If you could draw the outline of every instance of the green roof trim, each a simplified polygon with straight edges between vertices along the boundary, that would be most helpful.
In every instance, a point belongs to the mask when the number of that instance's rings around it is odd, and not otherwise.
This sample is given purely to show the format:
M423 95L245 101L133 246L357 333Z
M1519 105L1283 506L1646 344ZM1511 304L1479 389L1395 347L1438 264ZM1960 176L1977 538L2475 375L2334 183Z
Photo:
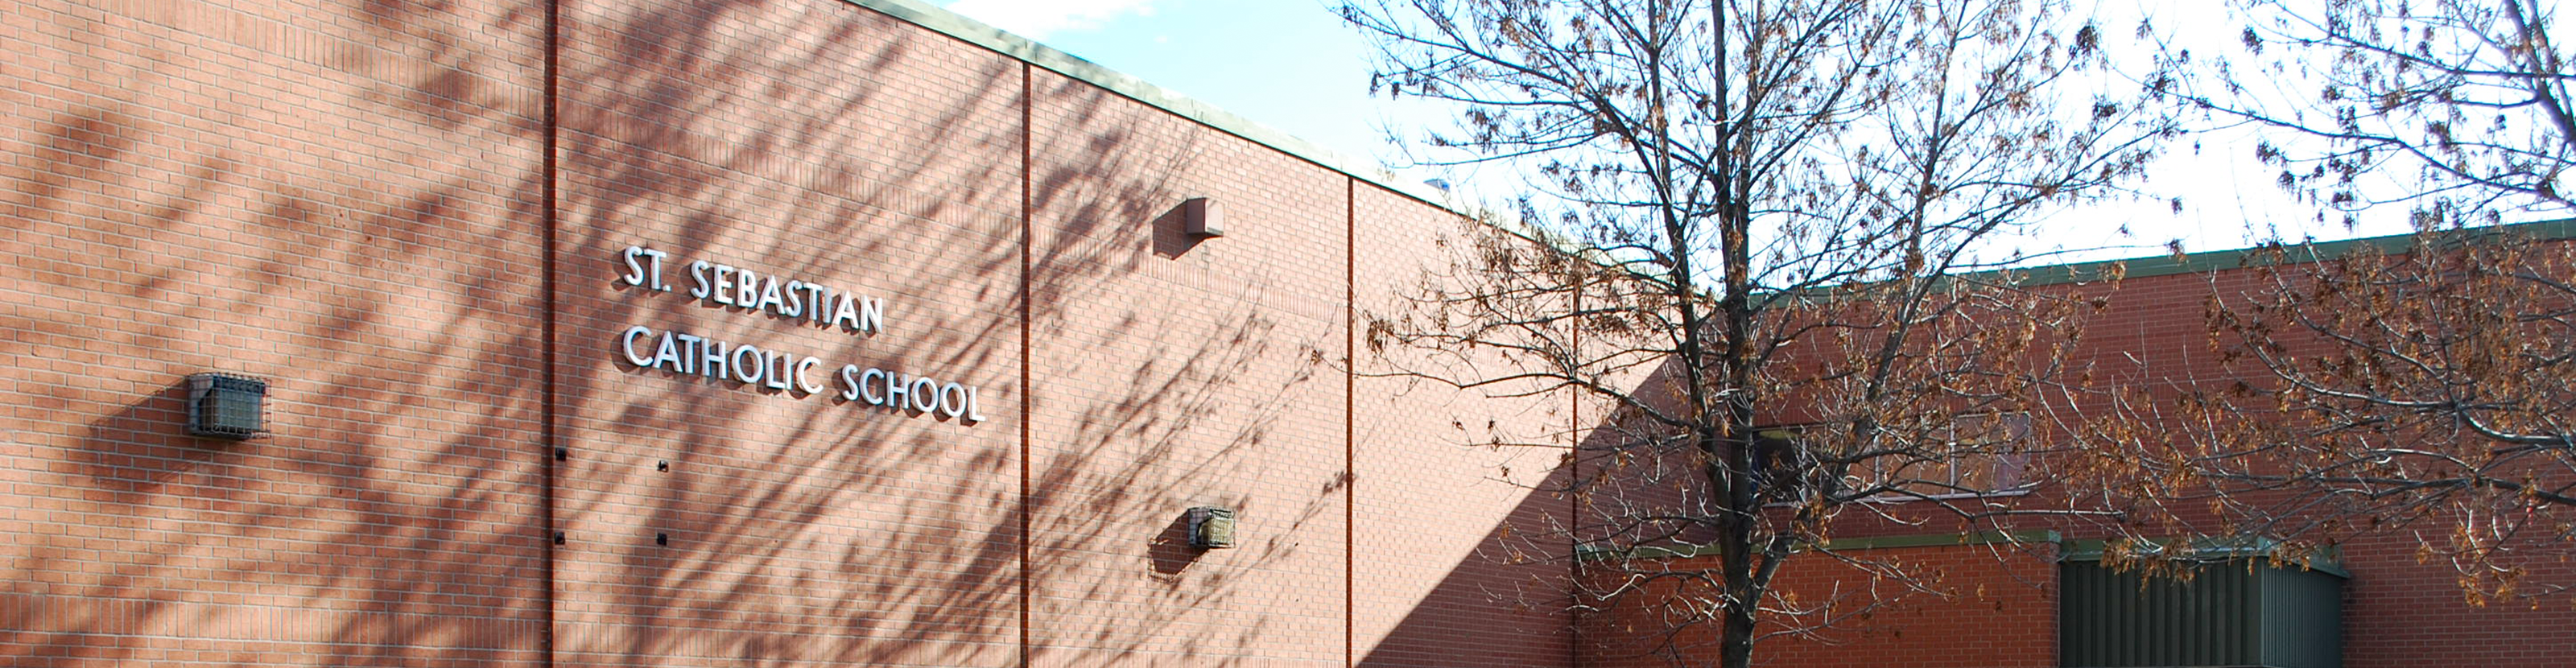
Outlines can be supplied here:
M2006 544L2015 545L2064 542L2062 536L2054 530L2022 530L2018 531L1986 531L1952 534L1922 534L1829 539L1823 545L1825 551L1865 550L1924 547Z
M1208 104L1062 51L918 0L842 0L847 2L1099 87L1106 90L1317 165L1471 218L1476 214L1446 201L1443 193L1424 184L1401 182L1388 170L1369 161L1352 158Z
M2297 570L2312 570L2348 579L2353 576L2339 564L2339 551L2332 548L2319 549L2306 560L2271 558L2284 543L2271 538L2250 536L2223 539L2195 538L2192 550L2184 560L2196 562L2216 562L2240 559L2263 559L2275 567ZM2109 541L2104 539L2082 539L2068 542L2060 561L2099 561L2104 557ZM2162 540L2146 540L2147 549L2154 550Z
M2125 279L2208 272L2250 266L2269 246L2244 248L2174 255L2170 254L2111 260L2093 261L2004 270L2021 278L2020 286L2035 286L2077 283L2104 279L2109 268L2115 265L2126 265ZM2383 252L2396 252L2408 249L2416 242L2417 234L2409 233L2332 241L2290 244L2284 246L2303 262L2339 257L2364 247L2371 247ZM2535 240L2576 239L2576 218L2463 228L2458 231L2477 235L2496 234L2523 235ZM1969 276L1992 276L2005 272L1975 272Z
M1961 533L1916 534L1828 539L1821 545L1824 552L1949 546L2061 544L2065 542L2059 532L2051 530L2019 530L2015 531L1985 531ZM1670 559L1715 556L1720 552L1712 545L1675 545L1671 546L1639 546L1624 551L1595 547L1579 547L1576 551L1577 561L1590 561L1614 559ZM1802 545L1798 549L1803 552L1815 549L1814 545Z

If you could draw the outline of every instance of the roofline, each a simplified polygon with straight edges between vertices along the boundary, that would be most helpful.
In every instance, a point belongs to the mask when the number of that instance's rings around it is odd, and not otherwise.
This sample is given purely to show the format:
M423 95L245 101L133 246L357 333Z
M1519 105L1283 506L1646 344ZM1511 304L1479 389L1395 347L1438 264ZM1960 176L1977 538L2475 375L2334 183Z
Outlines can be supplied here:
M2107 279L2106 270L2115 265L2125 266L2125 279L2200 273L2251 266L2266 251L2277 246L2263 245L2255 247L2071 263L2005 270L2020 277L2018 284L2025 287L2077 283ZM2365 247L2385 252L2401 252L2412 247L2417 241L2418 233L2399 234L2321 242L2287 243L2279 245L2297 251L2292 262L2312 262L2339 257ZM2518 234L2536 240L2576 239L2576 218L2461 228L2455 232L2475 234ZM1977 272L1971 275L1992 275L2000 272Z
M2061 554L2068 541L2056 530L2035 529L2031 530L1992 530L1955 533L1912 534L1832 538L1822 541L1821 549L1826 552L1909 548L1999 545L2014 546L2047 544L2058 546ZM1593 546L1576 546L1574 558L1578 561L1684 559L1718 555L1716 544L1706 544L1678 544L1662 546L1634 546L1623 550ZM1801 542L1793 546L1794 551L1817 551L1818 545L1811 542Z
M1469 218L1478 218L1478 212L1450 202L1446 193L1424 184L1400 182L1391 171L1370 161L1350 157L1189 97L1034 41L918 0L842 0L847 3L901 20L1109 91L1234 136L1277 150L1290 156Z
M2192 550L2176 560L2187 563L2220 563L2237 559L2258 560L2279 568L2321 572L2347 580L2352 579L2352 574L2342 565L2340 549L2333 546L2320 546L2298 559L2275 558L2275 553L2283 544L2281 540L2259 536L2243 536L2220 538L2201 536ZM2119 539L2081 539L2062 542L2059 561L2103 561L2108 552L2109 543ZM2171 538L2136 540L2146 552L2160 551L2163 543L2173 542ZM2149 555L2142 558L2157 558Z
M1589 247L1495 212L1457 202L1447 193L1424 184L1404 182L1382 165L1343 154L1165 88L919 0L841 0L1074 79L1375 186L1562 251L1586 256ZM2020 286L2039 286L2103 280L2110 266L2124 266L2126 278L2143 278L2244 267L2266 246L2248 248L2060 264L2004 270L2019 277ZM2367 244L2385 251L2403 250L2413 243L2414 233L2297 244L2309 259L2331 259ZM2522 232L2543 240L2576 238L2576 218L2471 228L2483 232Z

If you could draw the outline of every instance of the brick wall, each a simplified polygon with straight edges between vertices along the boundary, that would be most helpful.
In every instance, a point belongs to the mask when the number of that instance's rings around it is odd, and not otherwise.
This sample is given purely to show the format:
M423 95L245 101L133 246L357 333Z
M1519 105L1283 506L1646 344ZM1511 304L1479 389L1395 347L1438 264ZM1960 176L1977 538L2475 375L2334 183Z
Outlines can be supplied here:
M1564 494L1573 468L1560 465L1578 418L1570 391L1547 391L1537 383L1460 389L1443 381L1482 379L1478 374L1509 367L1490 351L1433 355L1394 344L1373 352L1364 337L1370 320L1424 315L1414 302L1429 287L1454 291L1449 262L1460 260L1475 236L1490 233L1385 192L1363 187L1356 195L1356 304L1363 340L1356 344L1361 377L1356 379L1354 511L1361 520L1353 543L1361 561L1355 571L1353 629L1359 664L1371 666L1526 666L1563 664L1571 651L1562 581L1571 544L1560 528L1572 524L1573 499Z
M540 661L543 622L542 466L531 448L541 430L541 141L541 13L506 3L317 3L276 0L63 0L0 5L0 242L0 559L0 663L22 666L247 665L529 665ZM213 369L269 378L272 437L240 443L187 437L180 429L184 375Z
M2415 531L2431 531L2437 541L2445 531L2439 517L2415 527L2359 535L2338 546L2343 566L2354 576L2344 585L2344 662L2350 668L2420 665L2435 661L2472 665L2545 664L2564 660L2560 643L2534 642L2530 639L2576 637L2576 607L2559 597L2472 606L2465 600L2448 563L2417 561ZM2228 383L2246 375L2221 367L2208 347L2205 305L2211 295L2237 295L2256 289L2260 275L2226 266L2211 272L2130 278L2111 293L2109 308L2094 318L2080 351L2119 383L2155 386L2175 382ZM2529 560L2534 582L2567 582L2576 578L2576 567L2542 558ZM2102 532L2066 525L2070 538L2099 537ZM2526 546L2540 555L2565 550L2563 546Z
M2432 661L2503 665L2553 662L2561 651L2557 644L2528 642L2532 639L2576 636L2576 611L2562 597L2473 605L2466 603L2448 563L2419 563L2413 529L2357 535L2337 546L2343 567L2354 575L2344 586L2344 665L2356 668L2419 665ZM2128 278L2113 288L2099 283L2051 288L2106 298L2105 308L2088 319L2082 344L2070 351L2073 364L2091 364L2105 387L2145 387L2152 391L2185 383L2220 385L2242 379L2260 381L2247 370L2224 368L2210 350L2205 308L2211 295L2238 295L2257 288L2258 275L2229 263L2202 271ZM1893 504L1868 514L1847 514L1835 525L1835 536L1844 538L1990 529L1996 527L1964 524L1944 512L1919 504ZM1858 633L1827 653L1833 656L1890 656L1913 644L1892 635L1920 622L1878 616L1846 625ZM2057 530L2070 539L2103 538L2111 533L2104 527L2083 520L2038 518L2017 520L2011 528ZM1768 644L1757 652L1781 665L1837 665L1817 654ZM2534 582L2567 582L2576 572L2565 564L2529 559ZM2046 487L2012 501L2022 508L2067 507L2060 489ZM2443 531L2440 518L2420 524L2426 531ZM2008 580L1988 579L1982 584L2003 586ZM2524 546L2545 555L2549 546ZM1889 623L1888 634L1871 634ZM2080 409L2100 410L2098 403Z
M1468 449L1467 421L1562 434L1575 424L1558 402L1436 395L1355 376L1350 322L1415 277L1422 241L1459 228L1454 214L1253 141L863 5L837 1L65 2L0 6L8 225L0 226L0 354L8 355L0 461L0 662L12 665L1563 665L1570 660L1549 566L1496 548L1561 500L1526 486L1551 475L1562 451ZM883 300L884 328L865 334L692 297L694 260ZM238 444L181 435L179 379L210 368L271 379L271 436ZM666 332L813 359L821 393L725 380L654 358ZM843 363L975 386L983 419L912 414L839 398ZM1204 554L1182 546L1180 515L1195 504L1239 508L1244 545ZM1215 196L1231 225L1227 237L1194 243L1179 231L1179 202ZM660 282L628 283L630 246L666 255Z
M1031 480L1032 649L1037 666L1322 666L1343 662L1346 487L1344 343L1348 179L1059 75L1032 73L1032 339ZM1187 547L1182 512L1199 505L1238 509L1241 545L1202 553ZM1182 233L1178 205L1189 196L1210 196L1221 205L1227 237L1194 242Z
M1775 612L1756 624L1755 665L1812 667L2031 668L2057 665L2057 570L2053 550L2046 546L1991 544L1841 550L1838 555L1802 554L1791 558L1773 580ZM1715 592L1689 578L1652 576L1717 570L1714 557L1688 557L1629 564L1622 577L1636 576L1644 595L1614 598L1614 607L1587 616L1581 621L1587 667L1714 665L1718 651L1718 624L1693 613L1688 601L1713 600Z
M1571 474L1560 445L1607 411L1558 393L1509 398L1384 375L1409 360L1365 351L1353 325L1402 305L1463 229L1448 211L1019 58L851 2L206 0L58 0L0 6L0 258L0 490L0 655L9 665L1567 665L1618 633L1568 623L1559 586L1566 546L1546 530L1583 503L1549 491ZM2461 606L2449 574L2388 536L2346 545L2350 663L2554 661L2547 638L2576 634L2576 610ZM1768 642L1776 665L1949 660L1919 643L1972 636L1940 625L2029 613L2028 563L1927 551L1959 593L1855 620L1844 635ZM2202 297L2247 275L2137 277L2122 285L2080 352L2123 383L2218 378L2198 327ZM884 329L858 334L689 297L688 261L719 263L883 300ZM817 360L822 394L626 362L622 335L633 327L703 337ZM271 437L236 443L183 436L180 380L208 369L271 379ZM980 422L838 399L840 364L928 376L978 388ZM1181 547L1181 513L1198 504L1242 510L1245 545L1203 554ZM1180 200L1214 196L1231 222L1228 237L1195 242L1178 230ZM629 245L670 254L665 291L621 282ZM1802 569L1783 576L1804 591L1848 576Z
M561 55L559 409L567 455L559 476L558 665L1008 665L1016 654L1019 436L1018 193L1007 171L1019 156L1018 67L1005 58L842 2L723 3L565 1ZM870 334L694 297L686 263L700 261L883 301L885 327ZM622 332L635 325L815 360L819 395L625 361ZM975 424L841 400L837 372L845 363L976 386L986 420ZM666 252L667 292L623 284L623 249L635 244Z

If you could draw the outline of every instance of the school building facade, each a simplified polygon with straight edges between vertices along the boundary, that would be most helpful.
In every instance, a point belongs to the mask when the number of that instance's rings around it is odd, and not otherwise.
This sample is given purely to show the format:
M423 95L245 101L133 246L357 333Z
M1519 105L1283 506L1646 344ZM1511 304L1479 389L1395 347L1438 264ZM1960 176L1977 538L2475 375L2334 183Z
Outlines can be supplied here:
M28 0L0 3L0 273L0 664L15 666L1611 666L1557 590L1578 560L1496 547L1577 509L1542 483L1567 474L1562 449L1462 447L1508 437L1563 438L1604 412L1567 394L1501 399L1379 376L1357 332L1365 313L1390 310L1469 222L1430 193L1193 101L912 0ZM2348 665L2405 665L2395 657L2557 658L2576 624L2559 612L2514 618L2516 633L2555 633L2556 642L2462 642L2502 612L2450 613L2448 583L2385 577L2349 552L2343 630ZM1931 631L1778 642L1778 665L2058 665L2056 613L2018 607L2012 645L1951 648L1966 635ZM2054 562L1985 561L2035 574L1994 595L2052 602ZM257 438L224 438L220 404L256 397ZM2140 303L2141 328L2174 321Z

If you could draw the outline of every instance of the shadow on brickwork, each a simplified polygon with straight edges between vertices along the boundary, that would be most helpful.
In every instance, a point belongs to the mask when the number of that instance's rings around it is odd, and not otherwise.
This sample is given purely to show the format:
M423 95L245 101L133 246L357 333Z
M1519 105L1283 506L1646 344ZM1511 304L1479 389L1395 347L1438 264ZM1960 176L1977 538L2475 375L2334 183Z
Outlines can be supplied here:
M1033 659L1047 664L1228 666L1339 660L1337 610L1316 614L1340 580L1336 546L1345 484L1340 472L1303 466L1319 454L1339 460L1340 441L1312 438L1338 429L1340 386L1327 352L1339 354L1338 314L1297 310L1293 295L1332 288L1299 272L1338 273L1338 267L1262 266L1247 247L1223 257L1176 248L1175 204L1220 180L1236 140L1043 71L1035 82L1038 171L1030 176L1039 231L1032 249L1032 325L1037 334L1032 493ZM1235 549L1191 552L1176 515L1197 504L1236 509L1243 526ZM1273 201L1270 206L1341 209L1338 186L1321 202ZM1268 250L1302 258L1284 244ZM1305 178L1336 187L1339 178Z
M1476 549L1456 561L1444 577L1407 610L1401 621L1374 643L1357 647L1356 665L1372 667L1450 667L1574 665L1564 578L1572 569L1570 544L1551 526L1558 526L1569 513L1569 498L1555 491L1567 489L1577 469L1563 466L1530 487L1531 491L1476 542Z
M1036 388L1017 387L1022 239L1019 235L1020 65L835 2L782 8L729 2L652 7L598 6L569 28L563 137L566 293L578 295L611 279L617 248L646 242L715 261L787 264L766 269L885 292L891 325L884 335L822 337L670 296L621 296L568 317L562 411L572 438L609 451L574 455L560 512L584 534L567 551L560 649L567 663L649 664L715 660L753 665L1009 665L1018 658L1020 550L1034 554L1040 591L1127 606L1113 614L1085 609L1062 624L1113 618L1128 626L1085 640L1073 659L1144 665L1161 644L1211 648L1190 665L1228 665L1260 656L1263 624L1216 628L1187 622L1195 611L1298 547L1278 539L1330 508L1322 498L1298 508L1249 507L1283 530L1239 549L1227 568L1154 572L1158 523L1193 499L1187 470L1265 447L1290 390L1247 386L1240 378L1281 359L1310 359L1255 302L1224 309L1209 336L1165 341L1136 328L1158 347L1075 410L1077 426L1035 432L1042 460L1031 464L1033 536L1020 534L1018 401L1042 401L1063 387L1040 370ZM1151 247L1120 241L1147 227L1169 177L1188 163L1120 144L1121 130L1109 123L1075 159L1030 176L1045 226L1027 255L1039 274L1029 308L1042 358L1068 308L1160 309L1079 290L1145 270ZM970 427L811 398L798 399L608 364L596 341L627 324L728 332L822 357L982 381L991 421ZM1115 589L1050 589L1079 565ZM1143 603L1106 581L1163 578ZM1098 117L1134 103L1099 95L1074 113ZM1223 410L1250 418L1193 429L1190 416ZM775 32L776 40L734 42L747 26ZM1057 193L1080 188L1078 205L1049 210ZM711 415L788 416L756 426ZM949 69L961 53L982 68L959 74ZM697 472L662 476L646 459ZM668 547L645 542L673 526Z
M976 72L972 86L934 93L903 88L905 75L939 39L840 3L571 3L567 10L563 84L564 370L559 407L574 454L564 467L559 512L571 540L562 552L558 653L563 664L815 666L852 664L1004 665L1016 652L1016 330L1017 250L1015 171L983 159L1016 155L1017 68ZM604 341L629 324L705 335L803 355L981 384L985 424L967 425L615 363ZM619 248L640 244L674 252L676 261L727 262L885 298L889 331L871 336L832 333L667 294L621 293L590 303L615 280Z
M1176 176L1217 138L1199 131L1188 145L1127 145L1117 97L1053 89L1092 130L1030 181L1050 229L1027 254L1043 276L1028 307L1040 347L1081 308L1119 309L1101 326L1151 343L1141 362L1087 372L1105 379L1083 403L1039 407L1068 423L1038 435L1028 518L1019 515L1018 403L1062 387L1017 387L1021 260L1017 174L1021 68L999 57L965 77L906 87L964 47L839 2L566 2L559 125L559 292L543 294L542 3L326 2L315 22L227 14L144 16L134 51L70 65L115 84L80 103L48 87L29 175L9 177L5 246L34 249L11 269L0 324L11 368L7 470L27 503L1 519L0 663L108 666L160 661L231 665L544 665L547 638L561 665L1012 665L1017 649L1021 550L1034 554L1042 620L1042 659L1128 665L1268 665L1290 644L1331 645L1296 629L1338 629L1339 621L1272 613L1263 580L1338 581L1300 565L1327 562L1348 481L1336 473L1260 471L1258 460L1318 444L1285 432L1295 413L1332 391L1339 332L1280 315L1256 293L1212 306L1186 337L1159 334L1159 306L1088 288L1203 256L1175 237ZM722 334L739 342L982 384L986 423L969 425L627 366L608 343L628 325ZM889 301L888 333L851 336L614 286L617 251L634 243L879 294ZM270 378L272 436L235 444L184 436L179 376L210 368ZM1227 553L1175 552L1168 518L1195 503L1235 504L1259 531ZM1488 596L1475 563L1425 604L1468 607ZM211 78L223 85L162 99L168 81ZM559 350L556 395L546 404L542 350ZM567 452L557 461L539 429L551 409ZM554 470L558 548L546 523L548 466ZM108 31L105 23L47 14L70 31ZM267 47L315 59L229 60ZM1204 480L1255 478L1259 490L1211 489ZM204 64L171 55L229 43ZM1429 644L1444 626L1396 633ZM540 324L552 306L560 329L551 343Z
M538 14L402 3L324 8L321 18L364 19L314 33L220 7L119 5L148 15L123 17L71 2L66 14L39 7L18 18L72 35L118 37L119 48L71 50L40 38L10 45L98 87L71 94L42 76L0 82L40 101L25 108L41 138L11 152L35 165L0 184L7 196L0 246L13 251L0 338L22 363L9 365L7 477L15 482L0 559L0 664L101 666L149 663L371 665L532 664L543 610L535 442L539 396L528 352L539 348L532 263L539 213L534 99L502 90L535 85L534 70L513 69L506 56L534 46ZM243 442L191 438L182 431L185 374L207 369L247 373L272 380L271 436ZM238 54L291 45L324 62L292 62L276 77ZM449 146L492 148L469 166ZM476 298L441 302L452 289Z

